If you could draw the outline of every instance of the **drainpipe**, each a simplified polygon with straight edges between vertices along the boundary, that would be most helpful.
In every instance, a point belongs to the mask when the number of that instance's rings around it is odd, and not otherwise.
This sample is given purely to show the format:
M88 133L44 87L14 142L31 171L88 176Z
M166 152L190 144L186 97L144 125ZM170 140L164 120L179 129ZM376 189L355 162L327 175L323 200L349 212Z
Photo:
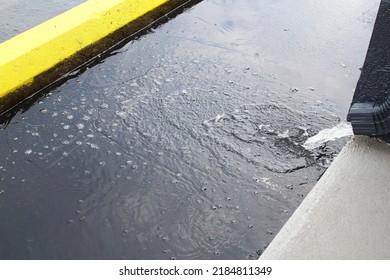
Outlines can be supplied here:
M380 138L388 142L390 141L390 0L382 0L379 9L364 65L362 69L361 75L357 84L347 119L351 122L353 129L355 135L366 135Z

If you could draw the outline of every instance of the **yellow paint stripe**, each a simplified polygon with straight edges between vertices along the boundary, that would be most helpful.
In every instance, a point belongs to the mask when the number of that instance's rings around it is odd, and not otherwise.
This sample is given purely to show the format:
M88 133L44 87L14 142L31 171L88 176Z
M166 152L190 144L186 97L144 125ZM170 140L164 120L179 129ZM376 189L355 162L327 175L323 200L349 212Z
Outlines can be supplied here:
M69 58L81 50L95 43L119 29L127 25L128 23L141 17L150 11L169 2L168 0L90 0L78 6L5 42L0 45L0 99L10 94L19 88L32 82L35 77L47 71L55 66L59 63Z

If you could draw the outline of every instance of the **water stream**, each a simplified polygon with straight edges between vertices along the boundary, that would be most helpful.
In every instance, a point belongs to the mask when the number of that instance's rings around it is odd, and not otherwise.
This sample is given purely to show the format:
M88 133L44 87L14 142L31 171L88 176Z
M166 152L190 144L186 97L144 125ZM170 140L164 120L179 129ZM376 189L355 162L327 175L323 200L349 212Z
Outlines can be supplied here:
M330 141L334 141L334 140L353 135L353 132L351 124L347 122L343 122L331 128L329 128L322 130L317 134L307 139L303 145L303 147L309 150L312 150L321 146Z

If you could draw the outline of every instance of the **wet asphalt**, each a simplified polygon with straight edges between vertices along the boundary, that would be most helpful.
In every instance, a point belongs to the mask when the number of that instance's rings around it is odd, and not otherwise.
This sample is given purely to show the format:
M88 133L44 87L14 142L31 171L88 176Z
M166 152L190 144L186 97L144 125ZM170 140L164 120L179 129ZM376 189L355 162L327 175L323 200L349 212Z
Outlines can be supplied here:
M76 71L59 85L39 94L18 108L11 117L3 119L0 134L0 259L257 259L326 169L348 139L326 144L314 150L307 150L302 146L306 139L323 129L335 126L345 119L370 38L379 1L287 1L212 0L200 2L163 24L154 26L88 66Z

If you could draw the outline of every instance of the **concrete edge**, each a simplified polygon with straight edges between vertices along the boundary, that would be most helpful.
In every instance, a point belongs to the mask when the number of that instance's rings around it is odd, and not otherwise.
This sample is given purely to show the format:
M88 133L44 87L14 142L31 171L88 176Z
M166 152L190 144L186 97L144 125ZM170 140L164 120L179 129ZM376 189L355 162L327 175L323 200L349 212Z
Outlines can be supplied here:
M0 44L0 102L0 115L44 87L54 82L62 76L90 60L109 48L140 30L148 26L179 7L195 1L187 0L152 0L148 1L128 0L89 0L70 10L43 23Z
M273 240L261 256L259 260L304 259L390 259L390 226L388 218L390 211L390 206L388 202L390 198L388 163L390 159L390 149L387 145L369 137L359 136L354 136L352 140L346 145L322 177Z
M332 179L335 173L338 173L337 166L337 161L343 161L344 155L346 152L348 146L352 142L349 142L342 150L321 178L305 198L298 208L294 212L260 257L261 260L274 259L283 259L282 255L285 253L285 248L288 248L295 238L300 234L303 227L307 226L310 214L313 210L318 202L328 193L331 186L328 182Z

